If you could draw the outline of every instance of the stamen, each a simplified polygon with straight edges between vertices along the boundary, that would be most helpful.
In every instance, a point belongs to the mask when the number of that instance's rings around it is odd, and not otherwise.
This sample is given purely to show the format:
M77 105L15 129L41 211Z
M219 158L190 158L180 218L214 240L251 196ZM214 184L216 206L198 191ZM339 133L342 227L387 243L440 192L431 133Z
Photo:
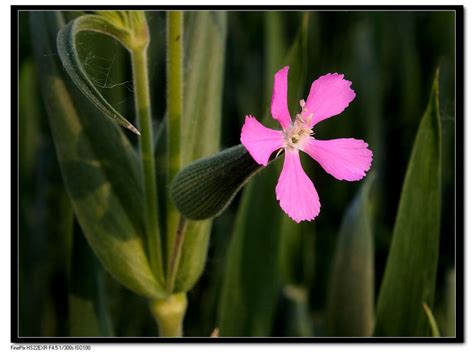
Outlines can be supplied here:
M295 120L297 121L294 121L301 124L305 124L305 120L302 114L296 114L296 118Z
M309 126L309 123L313 117L313 113L306 115L307 110L305 108L306 103L302 98L299 102L302 109L300 113L296 114L295 119L287 129L284 129L285 138L286 142L285 144L285 148L296 149L300 149L305 142L308 137L314 134L312 130Z

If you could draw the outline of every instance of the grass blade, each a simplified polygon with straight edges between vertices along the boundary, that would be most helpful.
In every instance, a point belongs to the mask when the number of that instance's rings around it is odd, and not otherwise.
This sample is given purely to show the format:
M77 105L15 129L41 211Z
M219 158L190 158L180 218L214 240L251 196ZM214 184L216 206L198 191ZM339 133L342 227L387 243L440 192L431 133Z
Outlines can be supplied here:
M69 305L70 310L69 314L70 336L113 336L112 326L108 311L106 298L104 273L103 269L80 231L76 231L74 235L71 262Z
M438 325L430 308L426 303L423 303L423 307L428 319L432 333L432 336L435 337L440 337L440 332L438 326Z
M220 299L218 325L221 336L268 336L271 330L279 286L278 255L278 246L280 234L278 222L267 222L279 217L280 210L277 203L274 199L274 183L277 177L278 167L282 165L278 161L262 171L258 177L254 179L247 185L240 205L227 255L226 267L223 279L223 285Z
M107 119L98 119L96 110L91 107L87 100L65 76L58 57L50 54L56 51L56 34L64 24L60 12L33 12L30 17L36 58L41 80L43 96L47 110L58 159L65 185L73 205L75 214L90 245L106 269L122 284L139 294L149 297L160 297L165 294L151 271L143 246L144 234L143 185L141 179L139 161L135 151L119 128Z
M427 318L423 308L424 302L432 307L434 296L440 235L441 169L441 141L440 120L438 96L438 72L433 83L431 96L426 110L421 120L410 158L401 194L391 246L377 304L376 324L374 334L378 336L425 336L429 334L429 327Z
M371 205L369 197L375 175L371 173L361 188L359 193L346 211L339 233L339 237L333 261L332 273L330 279L328 305L328 335L333 336L344 336L348 337L361 336L369 336L373 330L374 308L374 262Z
M185 166L198 159L211 155L219 150L220 143L222 112L222 98L227 31L227 13L222 11L200 11L186 13L185 17L184 68L184 114L182 119L181 154L181 165ZM194 285L204 269L207 253L212 221L207 220L203 221L188 221L186 235L183 246L181 261L177 273L175 291L187 291Z

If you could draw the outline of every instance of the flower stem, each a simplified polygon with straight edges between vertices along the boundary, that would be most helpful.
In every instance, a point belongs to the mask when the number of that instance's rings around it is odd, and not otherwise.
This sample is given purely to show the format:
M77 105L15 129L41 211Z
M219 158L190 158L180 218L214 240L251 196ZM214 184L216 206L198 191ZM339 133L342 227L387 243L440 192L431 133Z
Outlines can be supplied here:
M180 11L169 11L167 14L167 100L168 124L168 186L181 168L181 120L183 109L182 63L183 59L182 55L183 49L183 13ZM179 260L184 237L184 220L172 202L169 194L167 200L167 266L166 287L169 294L173 292L175 279L179 264Z
M181 127L182 105L182 65L183 29L182 23L183 15L181 11L168 11L167 17L167 90L168 125L169 137L168 141L169 145L169 156L168 161L169 165L168 172L168 179L170 182L181 168L180 157Z
M148 247L148 254L152 269L160 282L164 282L164 275L163 271L160 233L158 225L158 210L154 155L153 148L153 136L151 112L148 77L147 56L148 42L146 45L135 48L131 51L133 77L134 85L136 114L138 118L138 123L141 134L139 141L142 169L144 180L145 194L146 230Z
M183 334L183 321L187 306L187 298L185 293L176 293L164 299L158 299L150 302L150 309L158 325L160 337L181 337Z
M180 216L179 222L174 241L174 244L168 267L167 278L166 289L168 293L172 293L174 286L177 272L181 257L182 249L184 241L186 224L186 219L182 216Z

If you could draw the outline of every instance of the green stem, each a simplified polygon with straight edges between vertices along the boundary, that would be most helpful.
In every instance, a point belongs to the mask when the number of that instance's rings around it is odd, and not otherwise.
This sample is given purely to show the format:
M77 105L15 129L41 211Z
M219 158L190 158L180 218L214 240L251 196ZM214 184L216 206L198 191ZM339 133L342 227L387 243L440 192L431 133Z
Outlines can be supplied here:
M183 15L181 11L171 11L167 13L167 65L167 100L169 137L168 141L169 145L169 156L168 161L169 165L168 172L168 179L170 182L181 168L180 158L181 126L182 106L182 65L183 29L182 23Z
M139 128L141 135L139 141L143 175L144 179L145 194L146 230L148 246L148 254L153 272L162 283L164 279L162 260L160 232L158 225L158 211L156 182L152 124L148 77L147 56L147 50L148 44L132 50L131 54L134 85L136 115L137 113Z
M187 306L187 298L185 293L178 293L168 297L165 299L158 299L150 302L150 309L158 325L160 337L181 337L183 334L183 321Z
M430 308L426 302L423 302L423 307L427 316L432 332L432 336L435 337L440 337L440 332L435 318Z
M169 11L167 14L167 89L168 133L168 162L167 179L169 185L181 167L181 120L183 109L182 65L183 59L182 55L183 49L183 13L180 11ZM166 280L168 293L172 293L177 269L178 262L175 254L179 255L182 244L182 240L176 238L179 233L180 214L171 200L170 194L167 198L167 257L166 261L167 267L167 276Z
M182 215L179 220L178 228L177 229L173 248L168 267L166 288L167 292L171 294L174 288L177 272L179 265L181 257L185 234L186 220Z

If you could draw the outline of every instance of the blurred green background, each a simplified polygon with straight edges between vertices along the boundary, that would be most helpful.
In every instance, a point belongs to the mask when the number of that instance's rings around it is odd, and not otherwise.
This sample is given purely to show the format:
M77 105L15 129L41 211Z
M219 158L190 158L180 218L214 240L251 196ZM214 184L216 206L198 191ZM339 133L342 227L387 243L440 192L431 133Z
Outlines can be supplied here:
M363 138L374 152L373 171L377 172L370 192L373 250L373 293L368 293L369 305L375 304L385 269L403 181L420 120L427 105L436 69L440 70L439 90L442 143L442 200L439 254L433 310L443 336L454 335L453 306L454 294L454 96L455 14L451 11L312 11L307 14L306 73L300 87L290 86L290 90L301 90L298 98L305 98L313 80L328 72L343 73L358 96L343 114L316 126L316 137L324 139L346 137ZM226 211L214 220L206 268L196 286L188 293L189 305L184 325L185 336L209 336L216 326L229 335L270 336L327 336L339 334L331 323L331 276L336 276L333 267L343 217L363 183L338 182L305 156L303 162L318 191L322 206L320 214L315 221L296 227L282 215L274 196L259 201L258 207L252 207L256 197L240 192ZM20 336L69 336L75 323L75 301L70 299L70 270L71 248L88 247L74 218L62 181L36 75L29 24L29 12L20 12L20 114L19 118L20 210L20 318ZM222 108L221 148L240 144L240 130L246 113L261 119L268 114L274 72L288 63L285 59L300 29L305 14L299 11L283 12L232 11L227 13L227 31ZM85 69L101 92L124 116L134 118L133 90L128 53L110 38L96 34L80 34L78 42ZM91 252L80 274L85 283L91 279L88 272L100 277L101 288L94 304L94 310L106 310L108 319L100 331L119 336L155 336L157 327L149 313L147 300L137 296L114 281ZM147 14L151 36L149 56L154 124L156 129L166 112L165 41L165 13L150 10ZM271 195L279 175L269 169L259 174L248 187ZM231 294L250 292L255 295L246 301ZM290 111L293 115L299 107L296 100L290 100ZM236 308L246 307L237 314L228 308L234 302ZM72 19L82 13L69 11L67 18ZM289 75L299 69L291 66ZM126 134L135 144L136 137ZM348 273L353 263L346 263Z

